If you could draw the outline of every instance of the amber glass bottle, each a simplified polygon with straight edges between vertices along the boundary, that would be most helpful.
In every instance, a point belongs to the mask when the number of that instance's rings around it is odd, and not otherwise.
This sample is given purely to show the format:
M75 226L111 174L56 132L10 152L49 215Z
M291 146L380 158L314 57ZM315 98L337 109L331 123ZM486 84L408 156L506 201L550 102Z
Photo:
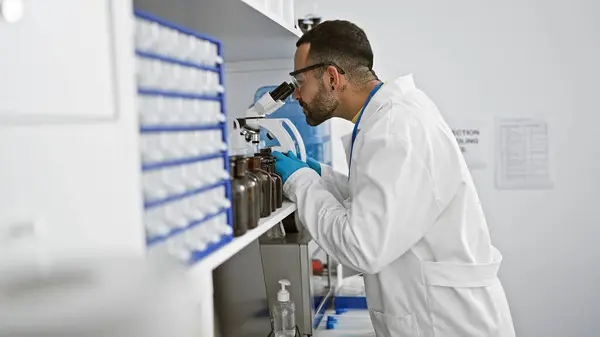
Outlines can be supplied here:
M263 158L262 163L262 169L268 172L275 178L276 182L276 192L275 199L277 207L278 208L282 207L283 197L283 186L282 179L279 175L275 173L275 158L271 154L271 148L263 148L258 155Z
M271 214L272 210L271 189L272 182L271 177L268 172L261 169L261 157L249 157L248 160L248 165L249 171L255 175L259 180L260 184L261 196L261 217L267 217Z
M248 159L242 156L235 156L236 166L236 177L241 176L244 181L244 185L246 189L246 193L248 213L247 229L252 229L257 227L260 217L260 187L257 178L248 171Z
M261 163L261 170L266 171L269 176L271 180L271 211L273 212L277 210L277 181L275 175L274 175L270 173L268 168L265 163L265 157L262 156L258 154L257 153L254 157L259 159Z
M230 157L231 192L232 206L233 222L234 236L240 236L246 233L248 221L248 210L247 193L244 178L244 174L239 174L240 169L236 165L235 157Z

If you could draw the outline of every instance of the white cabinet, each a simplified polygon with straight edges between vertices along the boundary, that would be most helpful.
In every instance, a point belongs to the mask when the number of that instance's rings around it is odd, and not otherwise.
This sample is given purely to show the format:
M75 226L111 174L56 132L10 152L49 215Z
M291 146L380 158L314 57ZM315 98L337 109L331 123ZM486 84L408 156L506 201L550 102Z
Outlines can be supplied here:
M21 0L24 6L23 14L19 21L9 23L0 15L0 121L8 119L21 122L58 121L86 119L108 119L117 115L117 82L115 78L113 35L119 33L113 31L111 6L114 0Z
M141 254L145 251L141 212L140 171L137 116L135 101L135 62L132 44L133 38L132 4L129 0L24 0L23 18L10 24L0 16L0 242L3 233L25 225L40 228L35 238L60 247L76 244L93 249L113 251L125 250ZM112 71L115 63L120 71Z

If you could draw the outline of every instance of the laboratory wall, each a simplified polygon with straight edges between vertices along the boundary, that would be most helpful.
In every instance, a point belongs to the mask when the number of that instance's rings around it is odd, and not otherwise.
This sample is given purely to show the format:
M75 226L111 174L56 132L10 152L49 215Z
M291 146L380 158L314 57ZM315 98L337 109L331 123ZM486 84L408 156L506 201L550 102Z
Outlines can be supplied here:
M486 213L494 243L505 256L500 275L508 294L518 337L597 336L600 329L600 302L597 287L600 282L600 250L597 245L600 234L600 209L597 195L600 188L600 115L598 107L598 79L600 75L600 21L596 18L600 10L600 2L591 0L557 1L432 1L376 0L368 2L356 0L319 0L319 13L325 19L344 18L364 28L370 39L375 53L375 70L382 79L392 79L401 75L412 73L418 86L431 96L453 129L476 129L480 132L476 166L472 164L472 172ZM496 124L508 118L527 118L547 127L549 181L535 187L524 185L503 189L496 182L498 158L512 146L497 140ZM347 171L341 146L334 143L334 167ZM351 125L337 120L331 132L338 135L351 132Z

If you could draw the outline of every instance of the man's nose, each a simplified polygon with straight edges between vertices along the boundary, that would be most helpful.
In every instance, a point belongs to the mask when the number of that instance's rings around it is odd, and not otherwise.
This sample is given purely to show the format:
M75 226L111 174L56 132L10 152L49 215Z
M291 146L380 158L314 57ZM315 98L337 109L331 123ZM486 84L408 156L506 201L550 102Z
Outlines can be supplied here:
M301 93L299 88L295 88L292 96L295 100L299 101L301 97Z

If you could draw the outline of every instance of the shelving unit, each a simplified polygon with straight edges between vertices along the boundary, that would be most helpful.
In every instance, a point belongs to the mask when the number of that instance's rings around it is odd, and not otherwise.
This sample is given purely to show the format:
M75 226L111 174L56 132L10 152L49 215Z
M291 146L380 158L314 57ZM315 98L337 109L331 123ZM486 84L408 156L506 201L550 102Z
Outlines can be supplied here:
M287 202L269 217L261 219L258 227L237 238L232 237L232 221L227 147L226 116L223 81L223 49L221 41L204 33L198 33L188 27L168 21L162 17L165 13L153 14L136 9L136 48L138 87L138 109L140 113L140 127L142 151L142 166L145 198L144 205L146 210L145 223L148 233L146 242L150 249L157 245L167 245L167 254L173 255L197 269L209 271L217 267L267 231L296 209L293 203ZM257 11L257 6L248 1L224 1L209 9L222 16L228 11L250 11L255 19L270 20L263 23L270 32L282 22L269 13ZM227 221L223 224L214 224L220 237L203 238L200 227L219 218ZM217 162L221 169L210 173L211 179L197 180L210 172L197 172L203 163ZM210 195L217 200L203 200L214 204L198 208L196 198L215 190L223 191ZM294 28L281 26L282 31L297 37L298 33ZM236 30L229 29L218 32L235 35ZM202 136L208 132L216 132L211 139ZM205 83L211 74L217 76L215 80ZM187 79L188 71L200 73ZM172 20L182 14L176 10L170 15L175 15ZM180 170L169 179L169 173L174 170ZM174 107L182 111L172 114Z
M256 1L250 0L172 0L168 1L158 0L134 0L134 5L136 9L159 15L166 20L177 23L192 30L203 33L218 39L222 43L225 62L232 62L284 58L289 58L293 55L295 48L295 41L302 35L301 31L270 12Z
M174 0L166 2L161 0L134 0L137 18L143 18L172 29L162 40L153 44L158 50L137 48L135 54L138 64L138 86L137 93L139 97L158 97L189 102L201 102L202 107L189 105L188 109L197 109L198 113L189 120L181 116L183 123L157 123L156 116L140 115L140 133L145 138L142 142L142 168L144 180L146 220L153 221L153 210L180 204L186 218L171 215L169 228L153 228L146 241L150 257L173 255L188 264L190 273L196 281L201 310L198 321L204 336L213 335L212 271L252 243L296 210L296 204L287 201L267 218L261 219L258 226L239 237L232 237L232 221L229 179L225 172L229 170L227 143L225 95L236 97L238 86L227 86L223 79L223 69L238 62L292 57L296 41L302 33L283 19L261 7L258 1L246 0ZM193 174L182 174L193 178L180 182L166 181L163 174L156 178L152 174L201 164L217 160L222 171L200 184L189 186L194 179ZM164 153L171 153L170 145L179 144L188 150L203 145L208 145L209 151L174 151L182 155L165 157L146 149L156 147L157 138L167 135L200 135L213 133L211 137L203 142L192 139L180 139L168 142ZM192 55L197 48L185 43L189 35L217 46L214 62L198 62ZM199 92L193 78L186 81L182 76L182 68L205 74L218 74L218 78ZM207 193L216 193L213 207L206 207L198 212L186 212L190 204L181 204L191 198L198 198ZM159 63L171 65L160 70L180 80L184 84L168 83L169 76L147 77L139 76L140 72ZM220 237L202 238L201 230L208 222L219 228ZM202 110L214 111L218 106L219 113L207 120L201 118ZM140 26L138 21L135 30L145 29L148 36L153 36L155 27ZM152 188L152 184L157 178L166 183L164 190ZM169 47L185 54L192 54L182 58L167 51ZM136 44L147 42L136 33ZM142 110L148 110L149 103L141 100ZM178 42L178 46L169 45L171 40ZM140 64L140 60L149 60L153 62Z

